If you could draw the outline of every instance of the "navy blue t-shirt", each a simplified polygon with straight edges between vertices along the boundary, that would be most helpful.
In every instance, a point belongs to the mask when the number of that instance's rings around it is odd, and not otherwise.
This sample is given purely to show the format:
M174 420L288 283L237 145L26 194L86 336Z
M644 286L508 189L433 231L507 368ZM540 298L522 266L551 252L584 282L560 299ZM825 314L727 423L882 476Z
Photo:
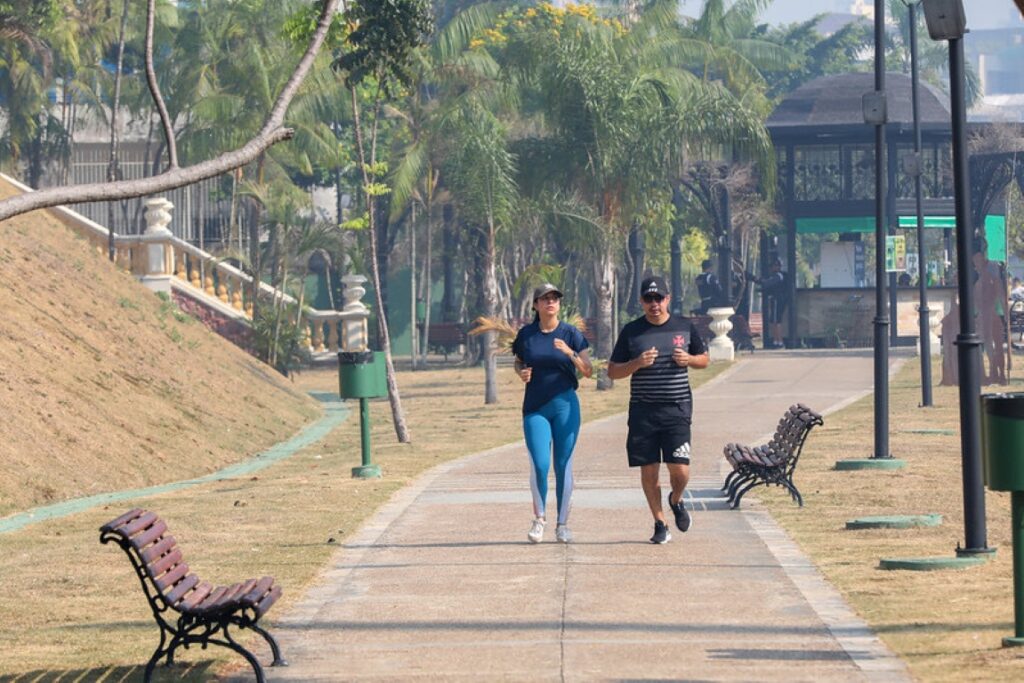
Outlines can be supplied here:
M532 369L531 379L526 385L523 404L523 414L534 412L554 397L568 390L577 388L578 384L575 367L571 358L561 351L555 349L554 340L559 337L572 349L578 353L589 347L589 343L583 335L576 327L560 321L555 329L547 333L540 331L539 323L535 321L521 328L513 342L512 351L523 365Z

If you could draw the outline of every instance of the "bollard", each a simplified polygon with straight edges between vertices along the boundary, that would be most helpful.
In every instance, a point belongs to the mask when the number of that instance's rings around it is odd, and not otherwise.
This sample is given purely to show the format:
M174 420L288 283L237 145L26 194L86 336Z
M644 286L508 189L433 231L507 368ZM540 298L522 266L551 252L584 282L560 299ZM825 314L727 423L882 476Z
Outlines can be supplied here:
M382 476L380 466L372 463L370 432L370 419L368 399L387 395L383 353L368 351L338 352L339 380L339 393L342 399L358 398L360 403L360 420L362 465L352 469L352 476L358 478L377 478Z
M982 446L985 484L993 491L1011 491L1012 544L1014 597L1014 636L1003 638L1003 647L1024 646L1024 393L982 394Z

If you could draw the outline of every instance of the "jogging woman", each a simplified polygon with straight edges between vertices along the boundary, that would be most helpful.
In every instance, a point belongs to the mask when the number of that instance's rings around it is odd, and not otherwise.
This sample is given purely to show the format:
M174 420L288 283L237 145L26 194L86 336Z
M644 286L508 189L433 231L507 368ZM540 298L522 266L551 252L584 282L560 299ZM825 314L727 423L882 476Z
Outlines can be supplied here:
M523 406L523 425L526 443L532 463L531 473L534 519L527 536L530 542L539 543L542 539L546 522L546 500L549 472L553 455L555 469L557 512L556 540L568 544L572 537L567 525L573 485L572 456L580 426L580 410L576 390L578 386L577 371L590 378L593 369L586 350L590 345L578 328L558 320L562 292L552 284L544 284L533 291L534 320L519 331L512 348L517 373L526 385Z

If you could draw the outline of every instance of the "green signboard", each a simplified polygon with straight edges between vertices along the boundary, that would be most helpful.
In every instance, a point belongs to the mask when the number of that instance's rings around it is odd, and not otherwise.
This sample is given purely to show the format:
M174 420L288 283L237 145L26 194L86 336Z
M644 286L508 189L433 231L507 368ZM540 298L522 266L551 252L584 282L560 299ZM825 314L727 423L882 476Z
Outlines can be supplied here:
M875 228L874 217L856 216L855 217L805 218L796 219L797 234L816 233L838 233L873 232ZM1005 216L997 215L987 215L984 223L986 239L988 244L988 259L1004 262L1006 258L1005 230L1006 224ZM931 229L954 229L956 225L955 216L924 216L924 227ZM897 227L904 230L916 229L917 221L916 216L898 216Z

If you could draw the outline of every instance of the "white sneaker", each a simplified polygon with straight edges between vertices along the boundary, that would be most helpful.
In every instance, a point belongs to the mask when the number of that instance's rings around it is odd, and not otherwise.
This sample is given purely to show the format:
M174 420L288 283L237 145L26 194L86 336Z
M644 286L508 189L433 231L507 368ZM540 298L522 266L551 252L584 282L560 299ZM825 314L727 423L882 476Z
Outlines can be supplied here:
M533 543L539 543L542 539L545 526L545 520L540 518L535 518L527 535L530 542Z
M566 525L562 524L556 525L556 540L561 543L571 543L572 539L572 534Z

